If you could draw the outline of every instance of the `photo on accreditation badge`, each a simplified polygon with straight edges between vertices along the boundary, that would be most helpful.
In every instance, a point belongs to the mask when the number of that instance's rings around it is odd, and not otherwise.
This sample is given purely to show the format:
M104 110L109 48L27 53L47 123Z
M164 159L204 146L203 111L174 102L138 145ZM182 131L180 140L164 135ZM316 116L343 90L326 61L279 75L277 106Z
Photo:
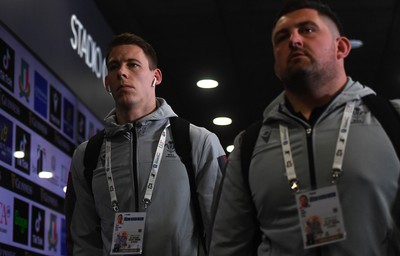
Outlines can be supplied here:
M125 254L134 255L138 255L142 253L143 236L145 219L145 213L140 213L127 212L123 213L117 213L115 217L114 231L112 241L111 251L111 255L127 255Z
M330 243L338 242L344 240L346 235L339 199L336 186L331 186L315 190L297 194L296 197L300 223L304 244L304 248L310 248Z

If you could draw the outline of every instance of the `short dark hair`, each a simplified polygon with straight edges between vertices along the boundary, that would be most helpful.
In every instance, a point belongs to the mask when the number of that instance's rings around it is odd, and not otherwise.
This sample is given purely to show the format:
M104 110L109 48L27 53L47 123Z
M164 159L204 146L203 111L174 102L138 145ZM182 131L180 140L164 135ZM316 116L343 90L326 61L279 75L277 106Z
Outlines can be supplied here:
M139 36L136 35L131 33L123 33L118 35L114 36L108 45L106 51L106 65L108 65L109 56L113 48L117 46L124 45L136 45L141 48L148 59L149 63L149 67L151 71L157 68L158 64L157 54L156 53L154 49L149 43Z
M278 20L283 16L288 13L290 13L297 10L306 8L315 10L321 15L327 16L329 18L334 22L340 34L340 35L344 35L344 30L342 25L338 17L327 4L325 4L317 0L287 0L284 5L280 12L278 14L276 19L274 23L274 27L275 26Z

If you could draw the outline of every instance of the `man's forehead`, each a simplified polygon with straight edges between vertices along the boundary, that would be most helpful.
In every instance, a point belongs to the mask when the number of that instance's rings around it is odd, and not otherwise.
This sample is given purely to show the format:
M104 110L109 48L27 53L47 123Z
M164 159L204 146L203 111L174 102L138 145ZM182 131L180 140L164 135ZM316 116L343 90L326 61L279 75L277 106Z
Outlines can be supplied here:
M135 57L144 56L144 52L143 51L139 46L135 45L131 44L133 45L120 45L113 47L111 51L110 52L110 59L112 58L116 58L127 57L125 58Z
M110 53L108 60L108 63L115 62L122 62L137 61L142 63L146 63L149 61L148 60L143 50L139 47L135 45L121 45L113 48Z
M315 21L320 19L320 15L319 14L316 10L307 8L303 8L305 9L300 9L287 13L280 17L276 23L274 31L280 28L281 27L292 25L296 25L308 21Z

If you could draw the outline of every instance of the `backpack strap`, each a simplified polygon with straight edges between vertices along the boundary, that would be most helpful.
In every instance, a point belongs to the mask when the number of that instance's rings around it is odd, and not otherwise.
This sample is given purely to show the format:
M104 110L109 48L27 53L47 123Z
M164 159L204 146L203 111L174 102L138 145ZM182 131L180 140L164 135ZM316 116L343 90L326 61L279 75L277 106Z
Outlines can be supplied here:
M398 157L400 160L400 116L399 114L389 100L374 94L370 94L362 98L363 102L367 105L371 112L378 120L381 124L391 141L394 147Z
M260 119L249 126L244 132L242 136L240 155L241 159L241 166L243 178L244 182L249 194L251 194L251 191L249 181L249 170L252 156L254 149L262 124L262 120ZM261 242L262 238L262 233L260 229L256 233L253 246L252 245L253 250L250 255L256 255L258 246ZM256 211L256 206L252 200L252 207L255 213ZM256 226L260 227L258 219L256 220Z
M93 193L92 189L92 185L93 171L96 168L98 161L102 144L104 139L104 134L105 130L103 129L97 133L89 139L85 150L84 159L84 173L85 179L91 192Z
M202 249L206 250L205 234L204 230L204 226L201 214L200 204L197 195L197 189L195 176L195 172L192 159L192 150L190 136L190 123L186 120L182 118L178 117L171 117L170 119L172 136L173 138L176 152L180 157L181 160L185 165L188 176L191 194L191 199L194 208L196 221L198 228L199 234L204 248Z
M262 125L262 120L258 120L249 126L244 132L242 137L241 146L241 164L242 172L244 180L247 185L249 184L249 169L253 151Z
M367 105L371 112L378 120L387 134L391 141L394 147L398 157L400 160L400 133L399 135L400 127L400 116L390 101L374 94L370 94L362 98L363 102ZM395 202L391 210L391 212L397 227L400 231L400 220L399 216L400 212L400 189L398 189L396 197ZM400 177L398 183L400 187Z
M93 171L96 167L100 151L104 136L104 129L95 135L90 138L88 142L85 150L84 159L84 173L85 179L89 187L92 194L93 194L92 187L92 182ZM67 254L72 256L74 243L73 243L71 234L70 230L72 217L73 213L75 207L76 197L74 186L72 181L71 172L69 172L68 177L67 186L67 190L64 203L64 208L66 219L66 232Z

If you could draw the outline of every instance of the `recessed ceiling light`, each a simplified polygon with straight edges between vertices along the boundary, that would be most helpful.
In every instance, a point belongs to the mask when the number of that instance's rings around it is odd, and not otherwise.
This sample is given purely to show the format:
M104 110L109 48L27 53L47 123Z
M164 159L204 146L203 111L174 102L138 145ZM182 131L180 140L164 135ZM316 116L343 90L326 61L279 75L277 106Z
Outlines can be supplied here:
M356 39L350 39L350 42L353 49L361 48L363 45L363 41Z
M229 152L229 153L233 151L234 147L234 145L230 145L226 147L227 152Z
M213 122L216 125L224 126L226 125L230 125L232 123L232 119L227 117L218 117L214 119Z
M15 151L14 153L14 157L19 159L24 158L25 154L24 151Z
M49 171L42 171L38 174L39 178L45 179L48 179L53 177L53 173Z
M210 79L202 79L204 80L200 80L197 82L197 86L204 89L209 89L214 88L218 86L218 82L214 80Z

